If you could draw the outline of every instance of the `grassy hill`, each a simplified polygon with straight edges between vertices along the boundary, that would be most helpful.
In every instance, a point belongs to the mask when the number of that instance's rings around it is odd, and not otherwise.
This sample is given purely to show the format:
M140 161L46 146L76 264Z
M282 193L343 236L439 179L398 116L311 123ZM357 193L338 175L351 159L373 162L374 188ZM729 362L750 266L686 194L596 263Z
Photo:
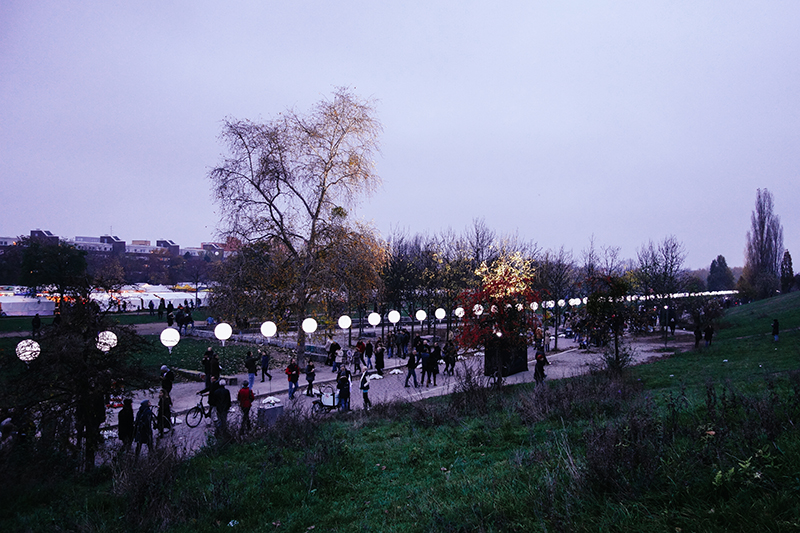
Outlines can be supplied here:
M53 486L52 490L5 495L0 516L0 531L166 531L199 533L206 531L363 531L400 532L455 531L800 531L800 354L797 328L800 323L800 292L729 310L711 346L630 369L622 376L596 374L538 386L526 385L494 391L480 387L477 379L466 379L459 394L420 402L381 405L370 411L313 420L292 411L277 424L242 442L210 446L190 461L182 462L164 448L157 461L121 462L94 477ZM771 341L771 319L779 318L783 332L779 343Z

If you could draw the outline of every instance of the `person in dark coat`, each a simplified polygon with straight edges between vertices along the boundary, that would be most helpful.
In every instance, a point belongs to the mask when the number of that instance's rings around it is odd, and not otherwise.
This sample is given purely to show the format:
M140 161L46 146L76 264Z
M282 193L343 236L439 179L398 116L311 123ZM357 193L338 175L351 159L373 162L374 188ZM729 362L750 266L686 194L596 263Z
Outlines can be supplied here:
M537 384L542 384L546 376L544 370L544 366L548 363L543 350L537 349L535 358L536 360L534 374L534 379Z
M384 358L386 350L383 343L382 339L378 339L376 343L375 350L375 368L379 375L383 375L383 370L385 366L385 362Z
M705 344L707 347L711 345L714 332L713 326L710 324L705 328L704 332Z
M172 429L171 418L171 411L172 401L168 392L162 389L159 394L157 420L158 438L163 437L165 433Z
M205 386L204 391L210 391L211 386L212 374L212 361L214 354L213 349L209 346L203 356L201 363L203 370L205 378Z
M261 373L261 383L265 382L265 377L268 377L271 382L273 376L269 373L269 369L271 357L267 349L259 348L257 353L260 355Z
M284 371L287 376L288 382L288 388L289 400L294 399L294 394L298 387L299 376L300 374L300 369L295 359L291 359L290 363Z
M231 405L231 398L229 390L227 389L225 380L212 379L211 390L209 394L209 405L214 407L216 412L217 432L217 437L226 437L228 434L228 415Z
M140 407L137 413L134 426L134 440L137 444L135 450L136 458L140 453L142 445L146 445L149 453L152 453L153 437L153 414L151 410L149 400L146 399L141 402Z
M341 411L350 411L350 382L351 374L349 370L346 366L341 366L337 375L338 406Z
M774 340L774 342L778 342L779 338L779 323L777 319L774 319L772 325L772 333Z
M118 436L123 445L123 449L128 449L131 447L134 437L134 412L132 406L132 398L126 398L123 402L123 406L118 415Z
M429 365L428 373L429 379L432 377L434 387L437 386L436 379L438 374L439 368L439 362L442 356L442 351L440 346L438 342L436 342L430 356L428 361Z
M162 389L168 394L170 394L172 390L175 377L174 372L165 365L162 365L160 371L161 369L161 385Z
M250 389L252 389L254 385L255 379L257 372L257 368L258 362L251 351L248 351L245 359L244 364L248 374L248 384Z
M407 364L408 373L405 382L405 387L409 387L409 379L413 376L414 383L414 387L418 387L416 372L416 368L417 364L416 354L413 349L409 354Z
M372 406L371 402L369 398L369 378L368 371L365 369L361 377L359 387L362 393L362 395L364 410L369 410Z
M304 372L305 372L308 385L307 390L305 394L308 396L313 396L313 385L315 378L315 366L313 361L309 360L307 364Z
M35 337L39 335L41 327L41 319L39 313L36 313L32 320L32 336Z
M699 349L700 345L701 340L702 342L703 336L703 332L700 327L701 326L696 326L694 331L695 343L695 349Z

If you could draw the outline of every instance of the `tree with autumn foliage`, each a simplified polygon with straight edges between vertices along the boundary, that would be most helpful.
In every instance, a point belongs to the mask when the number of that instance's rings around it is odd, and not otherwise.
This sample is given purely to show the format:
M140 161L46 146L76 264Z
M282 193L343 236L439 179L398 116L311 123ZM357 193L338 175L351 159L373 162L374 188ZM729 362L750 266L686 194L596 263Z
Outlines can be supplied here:
M342 283L330 284L332 259L349 250L352 243L367 243L371 252L377 248L371 244L378 242L370 228L357 225L348 212L379 185L380 179L375 171L374 157L379 148L378 135L381 130L372 102L359 98L347 88L338 88L330 99L321 100L307 115L288 110L269 122L258 123L247 120L225 120L221 137L228 151L221 164L210 171L209 176L222 218L221 233L238 239L246 245L261 243L282 256L289 275L277 281L285 288L280 294L298 322L304 319L327 291L341 291ZM297 339L298 360L303 361L305 347L305 332L299 328ZM382 250L366 259L378 269Z
M460 332L455 338L461 347L469 349L484 348L486 354L485 373L489 375L507 375L527 368L527 348L539 323L538 319L531 309L529 304L540 299L534 288L534 269L531 262L518 253L502 256L490 265L483 263L476 272L480 282L476 289L466 291L461 295L460 302L465 312Z

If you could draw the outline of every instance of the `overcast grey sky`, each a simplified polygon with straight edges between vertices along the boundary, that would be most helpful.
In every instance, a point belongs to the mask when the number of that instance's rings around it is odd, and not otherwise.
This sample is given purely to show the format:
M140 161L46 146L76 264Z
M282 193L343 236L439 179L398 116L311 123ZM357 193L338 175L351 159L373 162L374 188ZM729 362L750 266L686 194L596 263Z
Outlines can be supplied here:
M731 266L742 265L745 238L758 187L772 190L785 232L785 246L799 258L800 126L800 2L658 2L429 1L425 2L325 1L65 1L3 0L0 4L0 177L3 197L0 236L17 236L38 227L68 237L113 233L125 240L170 238L187 247L215 239L217 224L207 173L223 152L218 140L223 117L269 119L288 107L304 112L338 86L351 86L359 96L375 99L384 130L377 167L385 185L358 212L387 237L393 228L431 234L449 227L459 233L477 217L499 233L514 233L545 248L567 247L579 256L593 234L597 246L617 246L630 258L643 243L673 234L686 246L688 268L706 267L720 253Z

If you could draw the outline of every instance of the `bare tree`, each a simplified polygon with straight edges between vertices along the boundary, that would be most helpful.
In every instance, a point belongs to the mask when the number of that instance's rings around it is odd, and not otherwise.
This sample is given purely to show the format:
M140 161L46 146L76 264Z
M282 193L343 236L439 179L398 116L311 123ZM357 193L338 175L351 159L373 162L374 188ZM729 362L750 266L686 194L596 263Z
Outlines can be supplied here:
M687 275L683 265L685 258L685 251L683 245L673 236L668 236L656 246L651 240L637 252L638 263L635 278L643 295L655 297L660 314L662 325L665 329L670 317L675 315L675 309L672 300L673 295L684 290L687 280Z
M339 287L326 287L329 270L326 258L332 256L331 251L342 244L337 239L356 230L341 231L349 225L348 212L376 188L380 181L374 170L373 156L378 150L378 135L381 129L371 102L359 99L346 88L338 88L330 100L321 100L306 116L290 110L269 122L261 124L245 120L225 120L221 137L229 153L209 174L215 198L221 209L223 233L240 239L247 243L262 241L281 248L281 252L290 258L293 271L290 304L298 321L305 317L311 302L324 290ZM301 328L298 334L298 357L303 358L305 335Z
M555 303L551 311L554 316L555 339L554 344L554 349L558 350L558 333L560 320L563 310L558 301L568 299L576 288L576 267L571 252L566 251L562 246L558 251L547 251L538 263L537 276L541 287Z
M772 295L777 289L779 285L779 270L783 252L783 228L778 217L774 212L773 195L766 189L757 189L757 195L755 208L751 214L751 227L746 236L747 242L745 252L745 266L743 274L743 289L753 297L762 298Z

